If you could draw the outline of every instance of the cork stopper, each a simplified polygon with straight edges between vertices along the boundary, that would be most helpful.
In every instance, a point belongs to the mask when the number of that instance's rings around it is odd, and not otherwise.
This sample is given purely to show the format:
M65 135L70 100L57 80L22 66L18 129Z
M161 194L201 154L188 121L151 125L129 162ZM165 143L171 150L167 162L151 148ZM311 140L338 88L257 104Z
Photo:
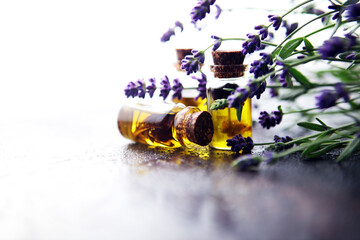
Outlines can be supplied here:
M192 114L191 114L190 118L187 122L186 127L186 134L189 140L201 146L204 146L208 145L211 141L214 133L214 129L211 115L209 112L205 111L199 111L201 112L196 112Z
M206 111L198 111L198 109L193 107L187 107L182 110L176 114L174 124L178 141L184 146L187 144L183 140L187 139L192 142L201 146L207 146L211 141L214 133L214 129L211 114Z
M244 57L243 53L240 51L229 51L223 50L221 51L213 51L212 54L214 65L211 65L210 68L211 71L214 72L214 77L223 78L230 78L239 77L243 76L247 66L243 65Z

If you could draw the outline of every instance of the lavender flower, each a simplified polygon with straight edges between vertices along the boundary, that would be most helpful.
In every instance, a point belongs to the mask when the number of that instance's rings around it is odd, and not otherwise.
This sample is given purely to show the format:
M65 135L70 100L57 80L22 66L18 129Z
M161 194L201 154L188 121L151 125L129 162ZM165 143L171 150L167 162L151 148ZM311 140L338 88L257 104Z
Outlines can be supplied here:
M133 98L137 96L138 94L138 89L135 83L131 81L132 82L129 82L127 86L124 91L125 91L125 94L128 99L131 96Z
M284 144L290 142L293 140L291 137L287 136L283 137L278 137L280 136L276 135L274 137L274 142L276 143L273 148L274 151L282 151L290 148L293 147L294 144Z
M165 75L160 84L163 86L160 91L160 96L164 98L163 99L164 101L167 97L171 89L169 80L167 76Z
M283 111L272 111L270 115L267 111L264 111L260 112L259 122L263 128L271 129L269 128L274 127L277 125L281 123L283 113L281 112Z
M241 105L243 105L247 98L248 98L249 94L249 93L248 89L239 87L234 91L235 92L227 97L228 106L234 108L238 109Z
M222 12L222 10L219 5L215 4L217 5L215 5L216 9L215 19L218 19Z
M193 21L194 23L205 18L206 14L209 13L210 13L210 6L214 4L215 2L215 0L201 0L197 2L197 4L192 10L190 14L192 19L192 23Z
M323 90L321 94L321 95L316 96L315 99L317 100L316 105L317 105L319 109L324 109L329 108L336 105L337 95L336 93L329 90Z
M198 96L195 97L195 101L196 100L199 98L206 99L206 90L207 78L205 74L203 73L202 72L202 76L201 78L197 78L194 76L192 76L192 78L198 80L199 84L198 82L198 89L197 89L199 92Z
M270 69L268 65L272 65L273 64L273 60L272 55L271 55L264 53L260 53L260 57L261 56L263 57L259 60L256 60L252 63L249 71L250 73L254 73L254 77L257 78L261 76L265 75L270 72Z
M152 98L156 89L156 82L155 78L151 78L149 79L150 85L149 84L146 88L149 94L150 98Z
M241 157L235 161L235 165L234 165L238 171L247 171L252 170L260 164L261 160L259 156L255 156L250 154L248 154Z
M238 153L238 152L242 151L242 153L250 153L254 146L253 141L251 137L248 137L244 138L241 134L237 134L239 135L236 135L232 138L231 139L227 139L227 146L231 146L231 150L234 152Z
M359 20L360 14L360 2L359 4L355 4L349 5L346 9L346 18L350 20Z
M256 50L260 48L261 46L261 41L259 35L253 34L247 34L248 40L247 39L244 43L243 41L242 48L243 46L242 52L244 55L252 53Z
M175 27L181 28L180 29L181 33L182 32L184 28L182 23L180 21L176 21L175 23Z
M192 50L192 54L194 55L187 55L181 62L181 69L182 69L186 70L187 74L188 75L190 75L192 73L196 73L200 68L200 64L203 64L205 60L205 57L204 52L196 50Z
M324 60L325 59L331 57L335 57L340 53L347 51L350 46L351 48L351 40L347 38L336 37L332 37L332 38L324 42L323 44L318 50Z
M266 87L266 81L256 82L250 80L248 84L249 90L249 98L253 98L255 96L258 98L256 99L260 99L261 96L264 91L265 91Z
M350 99L348 91L346 90L343 83L336 83L335 86L336 93L338 98L343 98L345 102L349 102Z
M356 53L354 52L352 52L346 56L346 59L349 60L355 60L356 58Z
M283 27L285 27L286 31L286 36L290 35L291 33L297 29L298 25L298 23L296 23L288 24L286 20L284 20L283 23Z
M221 38L214 35L212 35L211 38L215 40L214 45L212 50L215 51L219 48L222 42L222 39Z
M275 15L268 15L269 21L273 23L272 25L276 31L277 30L278 30L281 25L282 21L282 17Z
M177 21L176 20L175 25L173 28L169 28L168 31L163 34L160 40L162 41L160 42L166 42L170 40L171 36L174 36L175 34L175 29L176 27L180 28L181 32L183 31L183 26L181 22Z
M139 79L138 81L137 79L137 83L136 81L138 88L138 97L141 98L145 98L146 91L145 84L143 79Z
M183 85L181 83L179 79L174 79L173 82L172 90L174 91L173 97L174 99L177 98L180 100L182 97L182 93Z
M344 11L342 6L340 5L334 4L329 6L328 5L328 9L331 9L337 11L332 18L334 20L338 19L339 17L343 12Z
M267 164L271 164L275 162L276 161L276 157L275 157L273 152L266 152L263 157L263 162L264 160Z
M269 34L268 29L265 25L258 25L254 27L255 30L259 30L259 35L261 36L261 40L263 40L267 38L268 34Z

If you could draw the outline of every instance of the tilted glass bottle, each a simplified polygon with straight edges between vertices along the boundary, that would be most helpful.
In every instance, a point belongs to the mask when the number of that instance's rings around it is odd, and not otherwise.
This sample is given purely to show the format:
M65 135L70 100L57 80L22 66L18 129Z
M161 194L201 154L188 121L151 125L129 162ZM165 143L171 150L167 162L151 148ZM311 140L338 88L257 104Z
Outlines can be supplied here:
M222 109L210 110L213 103L218 99L226 99L232 92L234 90L239 87L245 87L247 84L247 80L244 75L247 66L243 64L244 57L241 51L216 51L212 53L214 65L210 66L214 76L207 84L207 93L208 109L212 116L214 128L214 135L209 146L217 149L228 150L232 149L227 144L226 140L231 138L240 133L244 137L252 136L251 99L248 98L244 103L242 107L238 109L228 106Z
M211 116L209 112L203 111L195 107L187 107L183 104L179 103L177 104L164 102L154 105L147 104L143 102L128 102L122 106L118 116L118 129L123 136L137 142L150 145L175 148L180 147L195 148L201 146L205 146L209 144L213 135L213 126Z
M206 99L198 98L196 99L199 93L197 90L197 86L198 84L197 80L193 79L189 76L187 75L185 70L181 69L181 60L185 58L186 55L192 55L191 50L193 49L185 48L178 48L176 50L177 62L173 65L175 65L176 72L174 75L174 77L179 79L185 88L182 91L182 98L180 99L175 98L174 97L173 102L178 103L182 103L187 106L195 106L199 108L201 110L205 111L207 110L207 106Z

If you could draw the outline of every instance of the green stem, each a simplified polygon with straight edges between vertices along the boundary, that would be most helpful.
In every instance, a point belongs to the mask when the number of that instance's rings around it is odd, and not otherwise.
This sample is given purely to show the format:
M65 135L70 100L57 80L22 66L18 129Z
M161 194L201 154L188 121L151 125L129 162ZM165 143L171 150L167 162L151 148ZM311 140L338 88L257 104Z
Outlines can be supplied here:
M241 41L245 41L248 39L244 38L223 38L222 41L230 41L234 40L239 41L239 40ZM265 45L276 47L278 45L270 42L264 41L263 41L261 42Z
M325 13L321 15L320 15L306 23L301 26L295 30L290 34L275 48L272 53L273 53L278 49L289 39L295 34L299 31L306 26L311 23L328 15L335 13L337 11L330 11L332 12Z
M307 4L308 3L313 1L314 0L309 0L304 2L303 2L294 7L284 14L282 15L282 19L283 18L290 13L300 7Z

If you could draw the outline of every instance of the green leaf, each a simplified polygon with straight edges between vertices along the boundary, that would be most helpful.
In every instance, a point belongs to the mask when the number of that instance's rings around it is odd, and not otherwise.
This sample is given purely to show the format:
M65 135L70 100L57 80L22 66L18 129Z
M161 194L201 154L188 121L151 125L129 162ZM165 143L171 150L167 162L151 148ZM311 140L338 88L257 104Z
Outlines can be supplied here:
M360 146L360 138L358 137L356 137L350 141L346 147L342 152L337 159L337 162L340 162L349 158L357 151L359 150Z
M312 44L307 38L303 38L303 40L305 44L305 46L310 56L313 56L314 54L313 49L314 51L314 46Z
M325 127L330 128L330 127L325 124L321 119L317 118L315 118L321 125Z
M326 146L318 150L308 154L306 157L311 158L315 158L320 157L325 154L329 152L331 150L335 148L339 148L343 146L344 144L344 142L336 142L336 143L329 145Z
M320 132L328 130L328 127L318 124L307 122L301 122L297 123L298 126L308 129L316 131L322 131Z
M291 55L298 46L302 43L303 39L304 38L297 38L292 40L291 40L288 42L282 47L280 52L279 55L281 58L285 59Z
M300 83L300 84L306 88L310 88L312 87L312 83L300 72L294 68L289 67L288 69L289 73L293 76L296 81Z
M335 78L339 79L343 82L354 82L359 80L360 79L360 75L359 71L347 70L343 69L339 69L337 70L333 70L321 71L317 72L317 76L321 78L326 74L330 74L334 76Z
M214 104L213 102L210 108L210 110L214 110L223 109L228 106L226 97L225 99L219 99L215 100Z
M241 122L241 118L243 106L241 103L239 107L237 110L237 117L239 122Z

